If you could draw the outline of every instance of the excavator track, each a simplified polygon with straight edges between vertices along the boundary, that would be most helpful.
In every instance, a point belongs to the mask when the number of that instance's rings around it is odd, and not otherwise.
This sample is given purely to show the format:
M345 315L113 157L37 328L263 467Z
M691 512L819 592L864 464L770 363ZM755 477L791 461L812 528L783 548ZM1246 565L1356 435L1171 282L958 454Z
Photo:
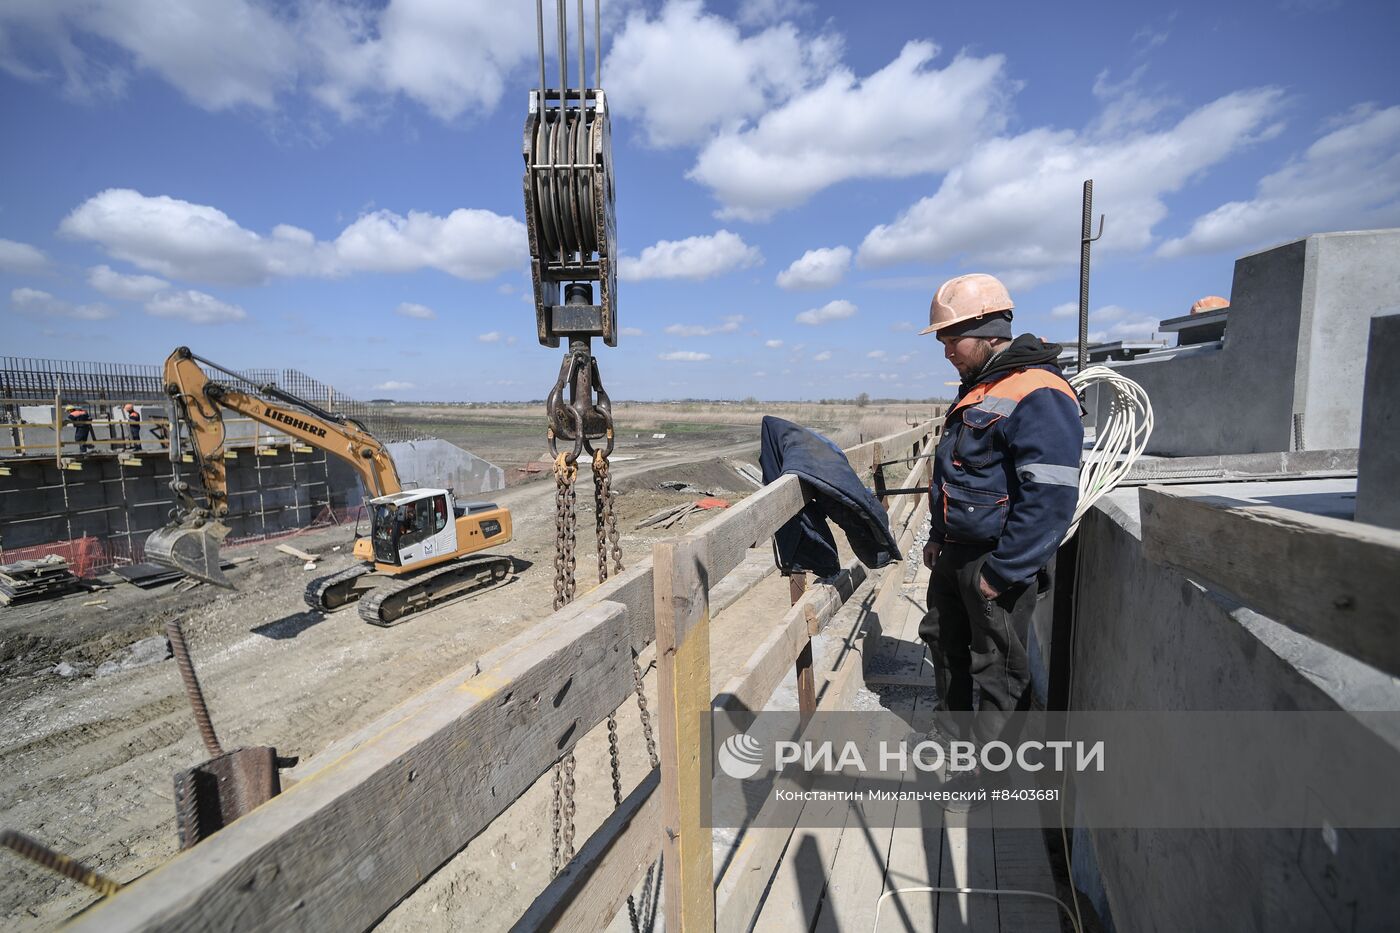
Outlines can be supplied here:
M359 564L341 572L312 580L307 586L304 593L304 601L310 608L325 612L335 611L359 599L363 591L355 589L353 585L354 581L368 573L375 572L372 565Z
M427 571L407 579L387 581L376 587L360 600L358 613L364 621L381 626L395 625L414 613L443 604L466 595L475 595L508 582L512 577L514 566L511 557L483 555Z

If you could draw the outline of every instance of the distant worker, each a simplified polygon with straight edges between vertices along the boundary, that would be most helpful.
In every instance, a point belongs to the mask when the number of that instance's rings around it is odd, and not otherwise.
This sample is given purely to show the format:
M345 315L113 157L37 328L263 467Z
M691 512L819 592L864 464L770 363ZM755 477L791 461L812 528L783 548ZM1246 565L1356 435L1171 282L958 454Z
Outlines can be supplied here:
M955 739L971 741L979 749L995 739L1014 743L1012 714L1029 708L1028 630L1041 578L1070 526L1078 500L1083 431L1080 403L1055 362L1062 348L1027 333L1012 340L1012 299L1002 282L987 274L968 274L946 281L934 295L926 334L934 333L962 379L937 447L930 496L932 526L923 561L931 570L927 613L919 629L932 654L938 695L934 723L926 738L944 745ZM979 771L950 774L950 783L976 787ZM979 714L972 718L974 682L981 696Z
M141 429L142 417L140 411L131 403L127 403L124 407L124 415L127 422L128 438L129 442L128 449L137 451L141 450Z
M75 441L78 445L80 454L96 451L96 446L91 443L92 437L92 422L90 414L85 408L70 404L65 406L65 416L67 421L74 426L75 436Z
M1194 315L1227 308L1229 307L1229 301L1223 297L1211 295L1199 299L1193 303L1190 309L1190 314Z

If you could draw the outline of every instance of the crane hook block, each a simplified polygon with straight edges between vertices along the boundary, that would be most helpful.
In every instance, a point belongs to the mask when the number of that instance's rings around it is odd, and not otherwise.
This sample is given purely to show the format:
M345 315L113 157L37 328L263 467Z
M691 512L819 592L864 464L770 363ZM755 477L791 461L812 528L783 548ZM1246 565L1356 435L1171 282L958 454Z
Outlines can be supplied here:
M561 339L601 337L610 348L617 345L616 300L616 223L609 120L604 91L598 88L532 89L524 132L524 197L539 343L558 348ZM563 301L564 285L578 282L598 282L598 304L582 305Z

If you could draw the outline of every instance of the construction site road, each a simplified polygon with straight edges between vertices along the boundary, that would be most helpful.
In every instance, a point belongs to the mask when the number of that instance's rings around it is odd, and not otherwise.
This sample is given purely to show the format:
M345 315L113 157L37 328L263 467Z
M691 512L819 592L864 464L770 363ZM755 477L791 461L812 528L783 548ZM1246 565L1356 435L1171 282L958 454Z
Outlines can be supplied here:
M554 482L549 477L489 495L513 511L514 540L502 550L516 559L514 581L386 629L364 624L352 610L325 614L307 610L301 596L309 578L350 567L353 530L349 525L305 531L285 540L320 558L311 572L271 541L229 549L228 556L256 558L230 571L237 590L142 591L125 584L100 594L78 594L38 605L0 610L0 705L0 826L20 830L124 883L167 862L177 851L171 775L207 758L161 632L166 620L180 619L223 746L268 745L305 762L331 743L549 615L553 598ZM384 921L388 929L507 928L548 879L548 777L542 795L538 785L524 800ZM634 527L659 507L692 500L695 494L659 488L661 480L677 481L734 501L755 488L724 461L727 456L756 463L756 431L741 443L692 445L695 451L649 451L645 459L616 461L613 470L624 556L633 563L650 553L652 541L689 530L705 519L702 511L668 530ZM0 925L7 929L50 929L96 898L87 890L5 853L0 856ZM579 840L612 809L605 743L590 735L580 746ZM579 590L593 585L592 482L585 465L578 477ZM647 768L634 704L620 718L625 786L635 785ZM784 611L786 585L755 589L753 598L774 604L754 611ZM745 642L734 637L735 665Z

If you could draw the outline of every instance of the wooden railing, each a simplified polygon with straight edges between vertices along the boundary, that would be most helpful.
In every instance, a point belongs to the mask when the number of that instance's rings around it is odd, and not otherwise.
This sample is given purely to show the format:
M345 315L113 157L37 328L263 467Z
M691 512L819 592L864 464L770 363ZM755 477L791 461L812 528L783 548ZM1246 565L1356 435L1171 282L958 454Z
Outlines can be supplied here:
M703 783L710 779L704 714L714 707L762 709L787 671L796 668L802 712L843 707L860 678L860 637L867 605L877 612L898 596L903 565L893 564L877 580L852 561L836 579L809 588L793 584L793 604L717 698L710 691L709 627L712 604L730 604L772 570L749 555L803 508L808 495L798 477L786 475L685 536L656 543L651 556L321 753L287 791L72 921L74 930L266 929L271 928L364 929L374 924L505 811L560 758L632 694L631 657L655 642L661 765L639 784L520 918L516 928L595 929L608 924L658 856L665 855L663 900L668 930L714 929L717 918L751 916L786 842L779 830L751 830L716 886L712 865L712 838ZM865 473L878 461L932 451L940 422L934 420L848 451L854 468ZM905 496L892 507L891 526L906 554L927 507L925 496ZM851 606L853 595L865 597L845 620L836 654L814 660L810 636ZM917 459L908 483L926 484L930 460Z

